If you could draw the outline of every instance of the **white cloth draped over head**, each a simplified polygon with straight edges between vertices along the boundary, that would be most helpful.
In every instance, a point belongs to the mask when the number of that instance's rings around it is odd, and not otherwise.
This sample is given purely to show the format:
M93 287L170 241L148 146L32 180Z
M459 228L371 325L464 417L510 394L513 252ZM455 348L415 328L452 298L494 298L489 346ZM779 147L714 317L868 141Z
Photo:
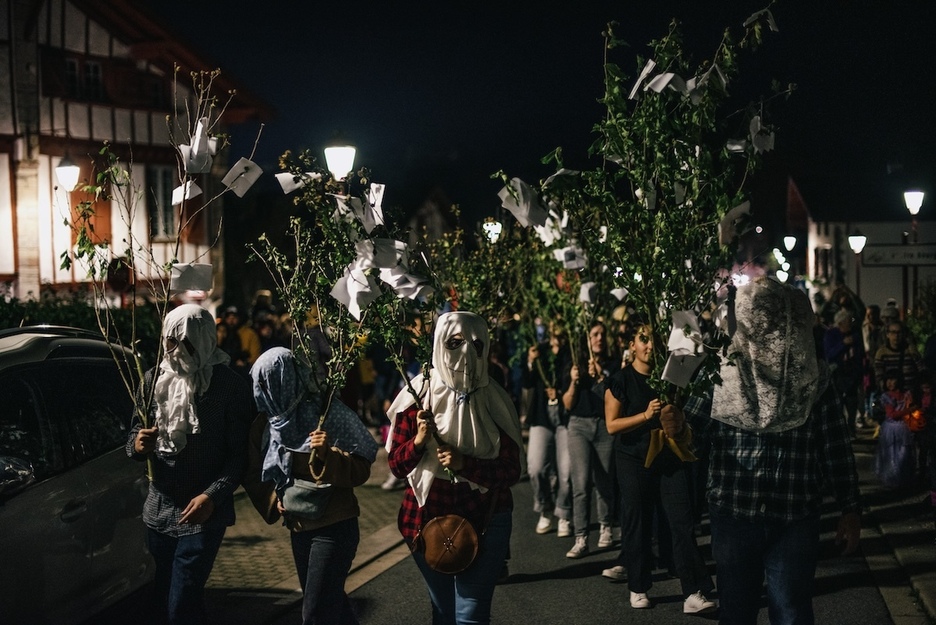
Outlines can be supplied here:
M440 438L447 444L457 448L464 454L481 459L494 459L500 454L500 429L516 442L523 460L523 446L519 419L514 405L508 393L496 383L491 383L488 374L488 360L490 345L488 328L484 319L474 313L458 311L440 315L434 329L432 360L433 367L428 380L421 374L412 380L412 386L420 397L422 407L432 413ZM437 457L438 444L430 437L419 464L407 477L420 507L425 503L434 478L449 479ZM388 410L392 431L399 413L419 403L407 387L397 396ZM392 436L387 439L386 449L389 453L392 443ZM469 481L473 488L484 488Z
M734 327L728 354L720 368L722 383L714 387L711 417L720 421L749 431L778 432L798 427L806 421L821 389L820 372L813 332L815 316L805 293L794 287L766 278L760 278L736 289L733 312L729 307L728 320L729 331Z
M154 400L156 412L155 424L158 428L157 452L164 455L176 455L185 447L188 433L199 433L199 423L195 407L196 398L204 393L210 386L214 364L228 364L230 358L218 348L215 320L208 311L196 305L187 304L179 306L168 313L164 319L162 335L164 343L169 339L175 342L176 348L165 352L160 363L154 390Z

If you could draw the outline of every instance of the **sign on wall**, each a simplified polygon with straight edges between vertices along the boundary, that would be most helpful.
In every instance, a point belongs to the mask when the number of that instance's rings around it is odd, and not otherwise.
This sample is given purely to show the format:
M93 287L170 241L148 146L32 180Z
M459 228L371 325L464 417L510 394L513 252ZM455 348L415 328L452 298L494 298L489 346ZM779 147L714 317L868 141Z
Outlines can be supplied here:
M936 265L936 245L930 244L909 244L907 245L867 245L861 255L862 265L867 266L927 266Z

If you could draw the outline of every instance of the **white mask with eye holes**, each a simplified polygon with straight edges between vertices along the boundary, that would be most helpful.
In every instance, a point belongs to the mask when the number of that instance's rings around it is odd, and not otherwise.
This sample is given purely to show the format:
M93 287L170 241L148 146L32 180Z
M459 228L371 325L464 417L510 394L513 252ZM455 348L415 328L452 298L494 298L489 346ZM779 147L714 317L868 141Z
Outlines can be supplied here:
M454 324L446 330L452 330L447 336L440 337L433 355L434 365L438 373L447 386L459 393L469 394L481 386L483 381L487 381L487 341L473 332L469 324ZM457 325L466 325L459 329Z

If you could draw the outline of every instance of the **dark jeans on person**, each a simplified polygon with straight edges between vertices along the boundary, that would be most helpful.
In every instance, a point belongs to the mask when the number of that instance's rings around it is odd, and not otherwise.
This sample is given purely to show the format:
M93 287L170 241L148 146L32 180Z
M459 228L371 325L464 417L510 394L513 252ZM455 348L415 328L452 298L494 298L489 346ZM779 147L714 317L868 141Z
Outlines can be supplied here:
M358 622L344 588L360 539L358 517L353 517L318 529L291 533L291 544L296 568L303 590L302 625L357 625Z
M207 622L204 601L204 588L212 569L226 529L225 525L213 526L207 524L202 532L176 538L151 529L147 531L148 548L155 561L155 593L167 616L167 625L201 625Z
M656 462L664 462L659 456L650 469L644 468L642 462L623 454L618 454L615 459L622 504L622 545L630 592L645 593L652 587L652 543L655 503L659 500L669 526L672 543L672 557L674 568L680 580L684 598L698 591L708 595L715 588L695 540L693 515L685 463L656 469Z
M751 521L739 519L713 506L710 510L713 555L716 563L719 590L720 625L756 625L765 577L766 581L769 620L772 625L814 625L812 596L818 552L820 529L820 519L818 514L793 522L765 521Z

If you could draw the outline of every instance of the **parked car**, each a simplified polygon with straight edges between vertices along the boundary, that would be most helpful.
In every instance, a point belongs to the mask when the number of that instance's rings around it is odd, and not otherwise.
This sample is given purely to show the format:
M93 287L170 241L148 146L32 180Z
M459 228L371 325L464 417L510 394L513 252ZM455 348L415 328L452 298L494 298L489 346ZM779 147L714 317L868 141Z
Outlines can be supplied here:
M114 357L115 350L98 334L71 328L37 326L0 331L0 579L4 580L0 600L0 623L66 625L81 622L152 580L154 564L146 548L141 512L148 486L143 465L128 459L123 449L132 412L132 399Z

